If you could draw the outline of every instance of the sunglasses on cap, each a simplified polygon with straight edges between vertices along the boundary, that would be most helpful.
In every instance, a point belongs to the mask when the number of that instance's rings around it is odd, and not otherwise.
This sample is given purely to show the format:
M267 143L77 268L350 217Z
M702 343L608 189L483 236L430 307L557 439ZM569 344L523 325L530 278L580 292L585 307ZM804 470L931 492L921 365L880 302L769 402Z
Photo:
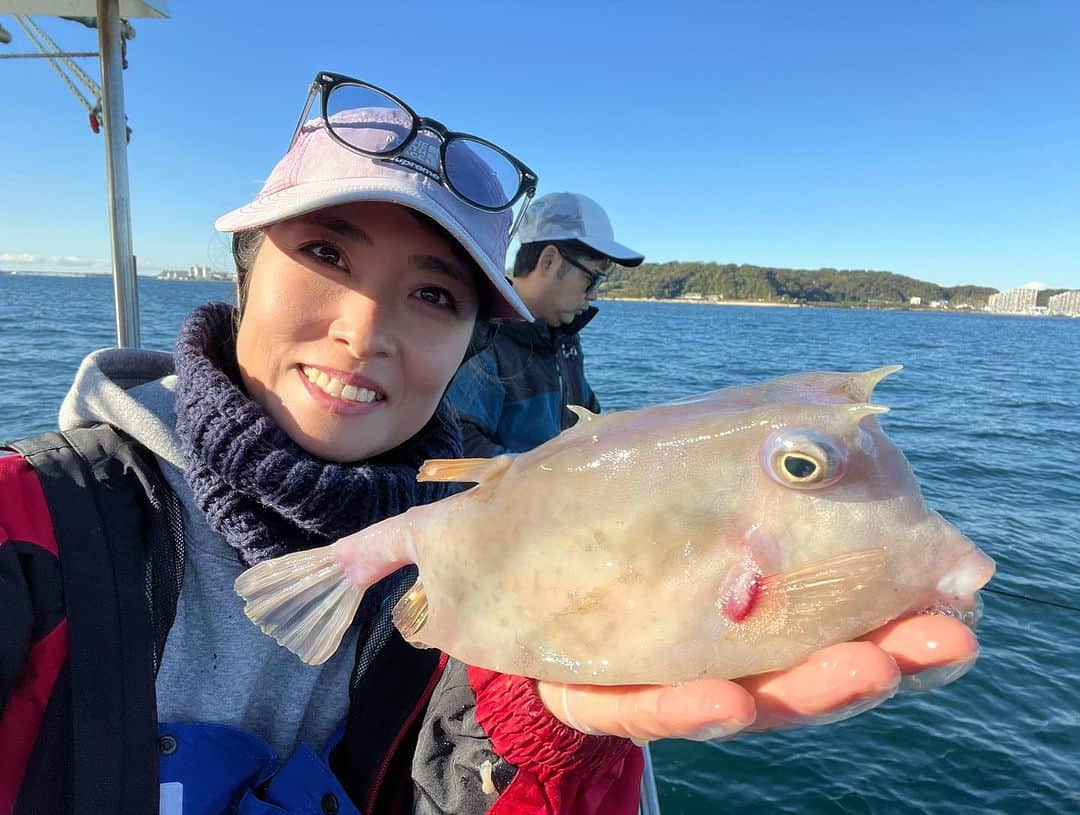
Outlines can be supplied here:
M370 158L389 161L432 178L461 200L477 209L488 212L500 212L511 208L524 197L525 202L514 220L510 233L514 234L536 190L539 177L514 156L491 142L470 134L451 131L437 120L419 116L404 102L389 92L361 80L329 72L319 72L316 76L290 142L290 148L300 132L316 96L321 96L321 121L331 137L343 147ZM419 134L424 131L434 134L440 142L438 160L418 161L406 153ZM378 112L367 123L353 115L364 110ZM399 127L387 127L388 119ZM478 175L478 166L487 170Z
M608 259L603 268L598 270L590 269L578 261L566 254L560 251L560 255L566 262L580 270L589 280L585 293L590 294L596 291L608 278L615 264L612 260Z

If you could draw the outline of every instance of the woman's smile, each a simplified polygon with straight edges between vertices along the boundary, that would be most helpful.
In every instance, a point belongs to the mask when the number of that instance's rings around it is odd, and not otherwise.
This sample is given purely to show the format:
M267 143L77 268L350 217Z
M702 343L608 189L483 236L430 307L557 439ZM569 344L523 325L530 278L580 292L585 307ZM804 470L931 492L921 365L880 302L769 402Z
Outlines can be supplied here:
M366 377L326 368L308 365L299 365L297 370L312 397L317 404L333 413L352 415L367 413L386 402L388 397L379 385Z

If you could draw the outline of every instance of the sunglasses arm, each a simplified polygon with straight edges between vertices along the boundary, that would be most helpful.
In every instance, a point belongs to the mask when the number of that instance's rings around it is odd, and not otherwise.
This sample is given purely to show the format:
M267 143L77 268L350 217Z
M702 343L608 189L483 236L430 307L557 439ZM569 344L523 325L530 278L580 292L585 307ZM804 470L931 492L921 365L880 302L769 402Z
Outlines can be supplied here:
M291 148L297 137L305 121L315 97L321 91L321 85L317 78L310 86L308 97L297 122L287 148L287 150Z
M519 226L524 215L527 210L536 191L535 186L531 186L526 190L523 203L513 222L512 226L509 233L509 238L512 239L516 233Z

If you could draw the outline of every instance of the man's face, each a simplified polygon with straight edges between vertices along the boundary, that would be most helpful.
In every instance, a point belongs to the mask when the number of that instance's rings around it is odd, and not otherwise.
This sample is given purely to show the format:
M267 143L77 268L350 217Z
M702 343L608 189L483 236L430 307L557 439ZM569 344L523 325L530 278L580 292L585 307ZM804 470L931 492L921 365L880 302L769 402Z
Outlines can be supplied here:
M539 316L553 327L570 323L588 308L589 302L596 299L598 286L607 275L611 264L606 258L585 258L571 254L569 250L560 250L556 261L558 265L554 269L547 286L544 308Z

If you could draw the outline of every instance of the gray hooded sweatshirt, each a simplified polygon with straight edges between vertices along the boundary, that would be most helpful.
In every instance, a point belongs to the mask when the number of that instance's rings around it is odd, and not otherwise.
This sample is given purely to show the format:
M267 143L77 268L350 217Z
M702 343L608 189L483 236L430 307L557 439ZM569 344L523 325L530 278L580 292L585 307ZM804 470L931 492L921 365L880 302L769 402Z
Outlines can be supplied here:
M337 653L321 666L308 666L264 634L244 616L242 600L233 591L233 582L245 567L223 536L209 527L185 479L183 458L175 432L175 378L171 354L131 349L107 349L91 353L82 363L60 411L61 430L106 422L128 434L154 454L166 482L182 503L186 553L185 570L174 622L167 639L155 685L159 722L208 722L233 726L262 737L284 760L301 741L319 752L348 711L348 684L355 657L356 627L351 628Z

